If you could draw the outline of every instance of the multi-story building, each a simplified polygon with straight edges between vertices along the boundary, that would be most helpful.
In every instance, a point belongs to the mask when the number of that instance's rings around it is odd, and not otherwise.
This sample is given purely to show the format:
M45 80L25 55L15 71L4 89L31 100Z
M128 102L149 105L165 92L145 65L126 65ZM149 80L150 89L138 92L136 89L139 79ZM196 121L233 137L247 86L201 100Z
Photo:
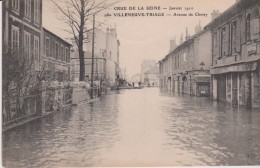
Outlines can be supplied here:
M260 107L260 69L260 31L259 20L260 16L259 12L260 8L260 0L237 0L237 2L205 27L212 32L212 66L210 71L212 78L212 93L215 100L230 102L232 105L237 106L243 105L249 107Z
M53 72L52 76L53 80L63 81L70 80L70 50L71 44L70 44L58 36L48 30L44 28L43 29L42 34L43 40L42 45L43 43L43 56L42 54L43 64L44 70L48 71Z
M49 31L42 27L42 0L5 0L3 3L3 48L17 52L21 56L32 57L34 63L32 69L36 72L41 72L43 69L43 64L47 69L44 70L52 70L56 77L52 79L61 81L69 79L70 44L65 41L53 33Z
M141 64L141 79L140 80L143 84L144 82L145 74L144 76L145 71L146 71L152 67L156 66L156 60L143 60Z
M117 38L117 33L115 28L111 29L107 28L106 32L103 31L99 29L95 29L94 58L94 79L97 80L102 80L106 82L109 86L111 86L115 85L118 77L120 77L119 58L119 48L120 44L118 39ZM85 70L86 80L90 80L91 78L92 55L92 31L90 31L88 36L89 40L87 44L84 48L85 52ZM72 57L71 62L72 60L72 65L73 69L72 71L74 80L79 80L79 73L80 75L79 67L79 63L78 52L76 51Z
M137 83L140 82L141 74L139 73L135 74L131 77L131 82Z
M160 77L160 87L172 92L179 93L183 93L197 96L204 95L209 95L210 87L210 77L211 55L211 32L207 30L201 30L196 27L196 34L192 36L188 36L187 30L186 33L186 39L183 43L183 38L181 37L180 45L178 46L161 60L159 61L160 69L159 67Z
M142 83L146 86L159 86L159 66L157 65L155 65L153 66L144 72L144 83Z
M41 40L42 18L42 0L4 0L3 3L3 48L16 52L20 55L31 56L33 56L34 60L34 67L36 71L40 71L41 59Z

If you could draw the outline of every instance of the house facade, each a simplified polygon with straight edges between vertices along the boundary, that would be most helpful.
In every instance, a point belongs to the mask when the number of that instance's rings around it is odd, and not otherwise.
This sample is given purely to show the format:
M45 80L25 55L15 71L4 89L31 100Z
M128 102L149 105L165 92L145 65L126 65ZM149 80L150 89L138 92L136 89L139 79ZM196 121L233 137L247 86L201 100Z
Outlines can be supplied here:
M34 67L36 71L40 71L41 59L41 40L42 18L42 0L4 0L2 6L3 4L3 27L3 48L7 50L11 50L19 55L29 57L33 57L34 61Z
M230 103L234 106L260 107L260 64L260 28L259 23L260 16L259 12L260 8L260 1L256 0L239 0L230 8L207 25L205 28L211 31L212 35L212 66L210 72L211 72L212 84L211 88L213 99Z
M146 86L159 86L159 67L158 65L154 65L144 72L144 83L142 83Z
M93 67L94 80L102 81L107 82L108 86L112 86L116 85L117 81L117 78L120 77L120 73L119 58L120 60L119 51L120 43L117 37L117 35L116 28L107 28L106 32L103 31L99 29L95 29L95 35L94 58L94 69ZM84 50L85 70L86 80L90 81L91 77L92 57L92 31L90 31L88 35L89 39L88 43L84 46ZM79 80L79 76L80 72L79 66L80 64L78 56L78 51L75 51L71 59L72 63L72 75L74 80L77 81Z
M53 73L51 76L52 80L63 81L70 80L70 52L71 44L70 44L58 36L48 30L44 28L43 29L42 34L43 40L42 38L43 50L43 55L42 55L44 71L45 70Z
M145 83L145 72L151 68L155 66L156 66L156 60L143 60L141 64L141 77L140 81L143 83Z
M168 91L176 93L187 94L197 96L209 96L210 92L210 77L211 55L211 32L207 30L200 30L195 35L191 36L186 35L186 40L180 44L163 59L159 61L160 83L160 87Z

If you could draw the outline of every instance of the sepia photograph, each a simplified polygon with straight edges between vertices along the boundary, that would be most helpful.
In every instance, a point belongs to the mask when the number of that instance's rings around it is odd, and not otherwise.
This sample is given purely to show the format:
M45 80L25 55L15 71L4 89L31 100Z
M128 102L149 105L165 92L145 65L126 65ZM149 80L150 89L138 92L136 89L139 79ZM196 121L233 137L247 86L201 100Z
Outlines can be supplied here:
M1 5L1 74L1 167L12 168L120 167L138 167L249 166L260 167L260 0L2 0Z

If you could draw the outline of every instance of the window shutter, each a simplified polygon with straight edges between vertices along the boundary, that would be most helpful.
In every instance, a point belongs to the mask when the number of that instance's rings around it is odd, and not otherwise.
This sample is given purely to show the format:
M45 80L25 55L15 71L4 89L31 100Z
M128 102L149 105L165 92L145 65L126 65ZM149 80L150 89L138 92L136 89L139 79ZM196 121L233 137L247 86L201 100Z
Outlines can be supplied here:
M241 18L240 26L241 24L240 28L241 28L240 34L241 32L241 44L244 44L246 41L246 37L245 39L246 35L246 18L244 17L246 17L244 13Z
M241 34L241 21L239 17L237 20L236 34L236 38L235 36L236 40L236 45L235 49L237 49L234 51L238 52L241 52L241 36L243 36L243 34Z
M214 38L213 36L214 40L213 38L214 42L213 46L214 45L213 47L214 51L213 52L214 54L214 58L219 58L219 32L217 29L214 33Z
M251 35L251 39L254 40L258 39L259 37L259 18L254 18L256 19L252 19L250 24L251 30L250 29L251 33L250 31Z
M227 56L229 55L229 25L226 25L226 28L224 40L224 55Z

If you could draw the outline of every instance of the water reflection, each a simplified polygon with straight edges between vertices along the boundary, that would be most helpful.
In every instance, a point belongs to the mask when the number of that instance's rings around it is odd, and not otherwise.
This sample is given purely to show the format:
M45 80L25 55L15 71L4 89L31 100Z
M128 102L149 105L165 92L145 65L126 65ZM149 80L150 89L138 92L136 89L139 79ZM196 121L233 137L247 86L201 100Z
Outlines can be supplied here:
M105 166L173 166L204 165L255 165L259 164L260 149L259 145L260 139L259 131L260 133L260 111L248 111L244 109L232 108L231 106L221 103L212 102L207 98L199 98L187 96L180 96L161 92L156 88L147 88L139 90L127 90L109 94L103 97L99 100L89 104L82 104L76 107L67 108L63 112L59 112L48 116L25 125L3 133L3 162L6 167L32 167ZM246 157L247 152L256 154L256 158L250 159Z

